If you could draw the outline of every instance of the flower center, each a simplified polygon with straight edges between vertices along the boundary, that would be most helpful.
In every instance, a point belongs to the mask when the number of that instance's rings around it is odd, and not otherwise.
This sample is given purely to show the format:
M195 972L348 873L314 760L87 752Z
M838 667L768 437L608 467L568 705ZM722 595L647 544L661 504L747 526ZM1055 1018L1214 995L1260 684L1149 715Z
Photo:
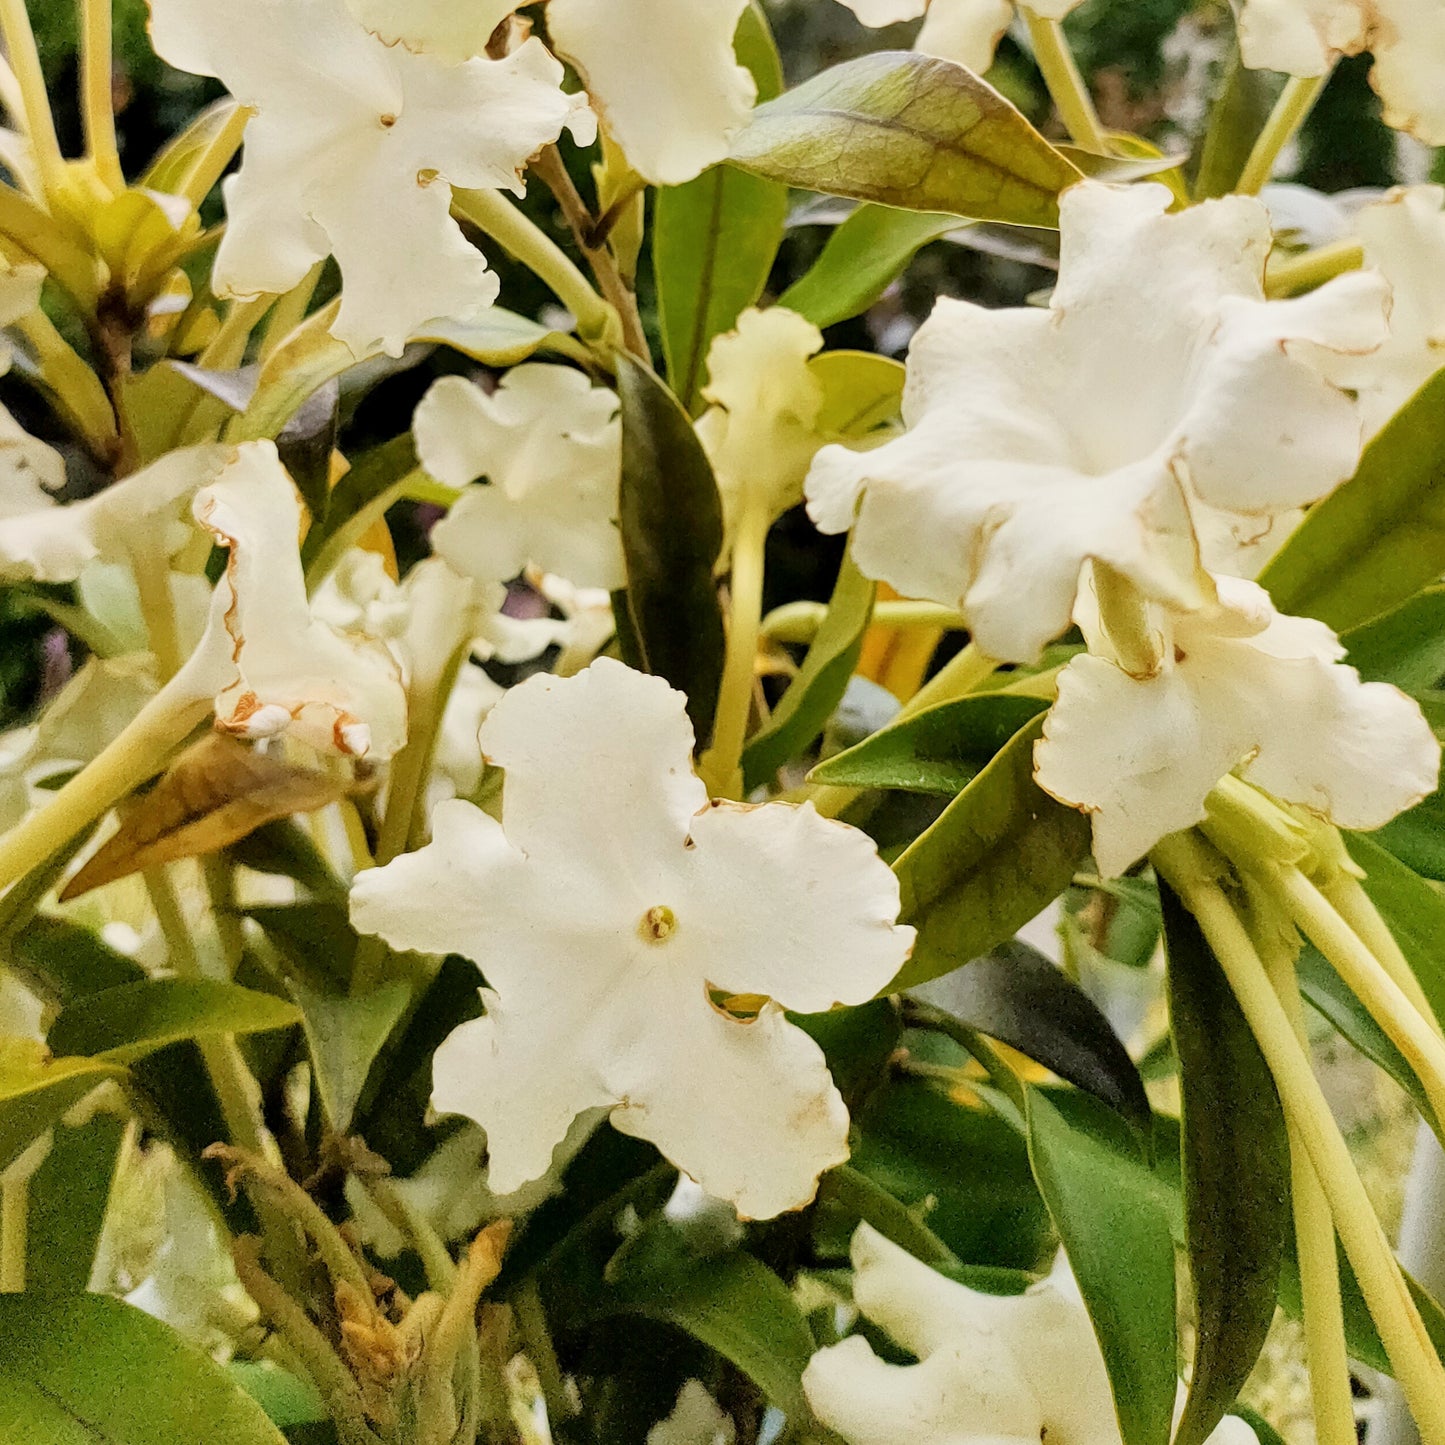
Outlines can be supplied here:
M663 944L676 932L678 924L676 916L670 908L664 905L658 905L649 909L643 916L639 924L638 931L643 940L651 944Z

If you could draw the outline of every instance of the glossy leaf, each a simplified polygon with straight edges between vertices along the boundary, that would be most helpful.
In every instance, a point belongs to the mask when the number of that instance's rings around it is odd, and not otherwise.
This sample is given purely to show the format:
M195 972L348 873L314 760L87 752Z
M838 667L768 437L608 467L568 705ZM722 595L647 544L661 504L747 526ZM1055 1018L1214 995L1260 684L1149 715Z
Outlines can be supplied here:
M645 670L664 677L687 696L689 713L702 746L710 732L722 676L726 633L713 573L723 542L722 505L713 471L685 409L653 371L629 354L617 357L623 433L623 460L620 504L622 536L628 578L627 607Z
M308 585L313 588L325 573L325 566L356 542L400 496L403 486L419 466L414 443L409 433L361 454L332 490L329 506L323 519L309 530L302 546L302 560L307 573Z
M810 775L810 782L832 786L891 789L954 796L962 792L1019 731L1048 709L1048 703L1039 699L996 693L972 696L939 705L890 725L857 745L819 764Z
M1435 687L1445 674L1445 587L1429 587L1396 609L1341 638L1349 653L1348 661L1367 679L1388 682L1412 694Z
M48 1154L28 1183L27 1278L49 1291L85 1291L89 1286L127 1123L119 1114L103 1111L76 1125L57 1125Z
M1438 791L1429 798L1371 835L1372 839L1391 853L1415 873L1438 882L1445 881L1445 792Z
M1197 1324L1190 1392L1176 1438L1178 1445L1202 1445L1232 1406L1259 1359L1274 1316L1280 1275L1291 1234L1289 1155L1284 1119L1271 1074L1225 976L1192 916L1168 888L1160 885L1168 953L1168 998L1182 1096L1182 1168L1186 1236Z
M1354 478L1310 511L1304 521L1259 578L1282 612L1319 618L1340 633L1355 629L1392 611L1445 573L1445 432L1439 421L1445 406L1445 370L1424 385L1367 448Z
M333 459L340 428L340 378L332 377L310 394L296 410L276 438L279 458L294 482L313 521L324 518L329 507Z
M946 1009L968 1026L1014 1048L1060 1077L1103 1101L1147 1138L1152 1122L1151 1110L1139 1072L1102 1011L1065 973L1035 949L1014 940L1001 945L949 978Z
M953 1251L921 1221L913 1211L869 1176L851 1165L844 1164L828 1172L821 1181L819 1204L840 1208L853 1220L867 1223L892 1242L932 1267L945 1268L960 1263Z
M750 124L734 138L731 159L740 168L800 188L912 210L1045 227L1058 225L1057 195L1081 176L1002 96L961 66L916 52L880 52L838 65L755 110Z
M417 342L443 345L487 366L505 368L520 364L543 352L549 351L572 355L577 348L575 340L564 333L501 307L491 306L474 323L439 320L428 322L412 339Z
M42 1044L26 1039L0 1037L0 1171L7 1167L41 1134L57 1122L70 1108L100 1083L124 1077L124 1069L114 1062L81 1058L57 1058Z
M881 428L900 421L907 369L900 362L867 352L835 349L814 357L808 365L813 376L822 384L823 396L816 427L820 435L852 442L865 440Z
M923 247L959 229L961 222L956 215L900 210L892 207L863 204L834 230L813 266L784 292L777 303L801 314L822 330L864 313L879 299Z
M951 971L1004 943L1064 890L1091 845L1087 818L1047 797L1032 780L1032 755L1042 724L1037 719L1020 731L894 865L902 891L902 919L919 929L913 956L891 986L893 990L908 988Z
M803 664L774 711L767 726L750 739L743 756L744 783L748 792L767 782L786 762L802 753L816 741L837 708L856 669L873 606L877 586L859 572L845 554L827 612Z
M302 1021L312 1059L316 1081L331 1129L341 1135L348 1130L375 1060L410 1003L410 990L405 983L395 983L364 996L334 995L313 991L297 980L289 988L302 1012Z
M183 1342L173 1330L119 1300L90 1294L31 1293L0 1297L0 1337L7 1343L0 1353L0 1439L45 1445L199 1445L203 1441L224 1441L228 1445L284 1445L284 1438L263 1412L205 1353Z
M1169 1445L1176 1389L1176 1314L1174 1252L1167 1213L1140 1173L1090 1129L1066 1118L1042 1091L1027 1090L1030 1159L1037 1180L1087 1306L1108 1368L1125 1445Z
M677 395L691 412L699 408L699 392L706 381L706 355L714 336L732 329L739 315L761 297L784 234L788 208L787 186L719 164L685 185L659 190L654 211L653 260L666 374ZM756 2L743 11L735 43L739 60L753 75L761 102L771 100L783 89L782 66L765 17Z
M6 941L3 954L5 964L12 968L29 989L48 1004L62 1007L76 1000L115 987L144 980L145 974L138 964L108 946L95 933L63 919L39 914Z
M300 1021L300 1011L286 1001L232 984L209 980L161 979L126 985L84 998L64 1009L49 1031L48 1042L56 1053L89 1056L114 1064L127 1064L178 1042L217 1035L259 1033L293 1026Z
M255 392L243 413L228 425L224 437L233 442L279 437L307 400L357 362L350 348L332 335L329 328L334 316L334 308L328 307L312 314L278 346L262 365L257 378Z

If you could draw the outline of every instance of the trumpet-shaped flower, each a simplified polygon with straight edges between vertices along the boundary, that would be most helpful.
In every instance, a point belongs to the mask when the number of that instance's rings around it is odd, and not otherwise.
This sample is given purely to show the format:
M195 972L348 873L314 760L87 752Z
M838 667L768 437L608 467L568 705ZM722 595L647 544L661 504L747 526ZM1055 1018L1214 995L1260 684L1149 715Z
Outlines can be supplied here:
M228 552L226 571L215 589L206 634L174 682L176 689L199 696L214 694L217 728L240 736L258 739L287 731L316 747L353 756L390 757L406 739L406 703L398 667L385 645L371 638L344 636L312 614L297 544L302 506L271 442L253 442L240 446L215 482L196 495L194 516Z
M488 1132L492 1189L504 1194L543 1174L574 1118L607 1109L617 1129L649 1140L707 1190L755 1218L806 1205L822 1171L847 1158L847 1113L816 1044L786 1019L784 1007L809 1012L870 999L894 977L911 948L912 930L897 926L898 884L862 833L820 818L811 807L712 805L691 766L692 738L683 697L663 683L605 658L571 679L537 676L506 694L481 727L482 749L506 773L502 824L463 801L437 807L430 846L358 877L351 899L355 926L406 950L464 954L484 971L486 1015L455 1030L435 1057L433 1107L472 1118Z
M429 53L453 64L483 55L495 30L517 7L516 0L346 0L352 12L363 25L389 45L400 43L414 51Z
M1234 196L1169 215L1170 193L1156 184L1123 188L1085 182L1064 194L1060 279L1049 309L994 310L944 298L914 340L904 401L905 435L866 454L831 445L818 454L807 484L810 514L825 532L855 529L854 556L862 571L909 595L961 608L982 650L1002 660L1028 661L1067 628L1085 561L1105 562L1159 602L1190 609L1207 600L1189 508L1193 498L1236 519L1240 531L1257 535L1274 516L1324 496L1354 472L1361 446L1361 418L1355 401L1329 379L1342 354L1368 352L1384 340L1387 287L1377 275L1355 272L1294 301L1266 302L1261 279L1271 237L1267 213L1258 201Z
M1246 0L1239 24L1241 51L1246 65L1302 76L1324 76L1339 56L1370 51L1375 58L1370 81L1383 102L1385 123L1406 131L1430 146L1445 144L1445 98L1438 81L1445 58L1445 8L1431 0Z
M1250 581L1219 577L1217 605L1162 620L1164 661L1153 677L1132 677L1108 655L1103 638L1090 637L1096 653L1076 657L1060 675L1057 699L1036 749L1036 776L1041 788L1092 816L1095 858L1106 877L1120 874L1164 837L1204 819L1206 796L1232 770L1279 798L1303 806L1344 828L1376 829L1435 790L1441 750L1417 703L1392 686L1361 680L1332 631L1317 621L1278 614L1263 590Z
M979 74L992 65L997 45L1010 24L1016 7L1013 0L841 0L866 25L877 27L908 21L927 14L915 44L918 50L963 64ZM1060 20L1075 9L1083 0L1021 0L1017 7L1045 19Z
M748 0L548 0L547 32L555 48L578 66L593 104L634 170L654 185L682 184L727 156L731 137L746 123L756 97L756 85L748 71L737 63L733 38Z
M0 419L0 442L12 464L0 476L0 578L58 583L76 580L87 565L96 560L133 565L162 564L183 545L191 530L182 519L185 503L204 485L216 477L232 453L228 447L204 445L174 451L85 501L61 506L52 492L64 482L63 462L49 447L25 435L7 415Z
M625 581L618 517L621 464L621 426L616 395L592 384L582 372L558 365L528 364L511 370L493 395L459 377L441 378L429 391L415 413L414 430L422 466L437 480L461 488L484 476L489 484L470 488L433 532L433 547L459 574L487 581L510 580L532 564L584 587L615 589Z
M379 346L398 355L412 331L432 318L474 319L496 297L497 281L450 215L452 187L523 190L521 175L529 157L569 126L587 136L591 116L561 90L562 66L534 39L501 60L476 59L450 66L433 55L386 44L356 19L343 0L152 0L152 37L159 55L181 69L218 78L255 114L247 127L244 165L226 184L228 227L216 258L216 285L235 296L286 292L326 255L335 255L343 276L342 305L333 331L360 356Z
M989 1296L943 1277L864 1224L853 1235L854 1299L862 1314L920 1360L915 1365L893 1365L878 1358L860 1335L815 1353L803 1376L804 1391L818 1418L852 1445L1006 1445L1120 1445L1121 1439L1105 1362L1085 1308L1069 1276L1052 1277L1015 1296ZM1230 1416L1210 1436L1213 1445L1248 1445L1255 1437L1245 1422Z
M712 462L723 501L729 538L743 514L765 515L769 523L803 500L803 484L812 460L823 442L816 429L824 398L823 386L807 363L824 346L821 331L798 314L781 307L743 312L734 331L716 337L708 353L709 382L702 394L711 405L696 427Z

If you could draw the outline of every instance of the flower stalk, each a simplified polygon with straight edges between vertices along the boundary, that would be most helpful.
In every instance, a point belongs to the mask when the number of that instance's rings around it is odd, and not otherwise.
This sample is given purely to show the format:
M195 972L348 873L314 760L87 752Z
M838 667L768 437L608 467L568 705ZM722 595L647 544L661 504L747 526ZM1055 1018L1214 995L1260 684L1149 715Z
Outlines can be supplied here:
M1331 72L1315 77L1291 77L1254 144L1236 187L1236 192L1245 195L1258 195L1270 179L1281 153L1305 122L1329 81Z
M25 0L0 0L0 34L18 85L24 114L15 118L23 123L32 147L45 195L54 209L67 192L67 167L60 148L41 63Z
M1107 156L1110 152L1107 134L1097 113L1092 97L1067 41L1061 22L1041 17L1025 6L1022 10L1037 63L1062 121L1073 141L1080 147L1097 155Z
M101 182L118 195L126 185L119 157L113 98L113 53L111 0L81 0L81 96L84 130L90 157Z

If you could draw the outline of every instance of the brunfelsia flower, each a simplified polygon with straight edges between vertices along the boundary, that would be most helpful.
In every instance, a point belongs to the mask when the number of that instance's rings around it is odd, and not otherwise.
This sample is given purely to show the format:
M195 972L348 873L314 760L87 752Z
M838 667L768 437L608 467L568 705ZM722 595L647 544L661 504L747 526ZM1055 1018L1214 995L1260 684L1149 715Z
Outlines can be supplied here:
M355 927L409 951L463 954L485 974L485 1016L456 1030L435 1055L433 1105L441 1112L468 1116L488 1131L491 1188L504 1194L543 1174L574 1118L605 1109L617 1129L649 1140L708 1191L752 1217L769 1217L809 1202L821 1172L847 1158L848 1117L817 1044L785 1018L784 1007L810 1013L870 999L895 976L910 951L913 930L897 926L898 884L864 834L818 817L812 807L714 805L691 768L693 738L682 696L663 683L605 658L571 679L537 676L506 694L481 727L482 751L506 772L501 824L466 802L443 803L434 811L432 844L358 878L351 894Z
M1246 65L1304 77L1324 75L1340 56L1370 51L1375 59L1370 81L1384 103L1384 121L1435 147L1445 143L1445 97L1438 80L1445 63L1445 8L1431 0L1246 0L1239 22L1240 49Z
M927 14L915 44L918 50L957 62L980 74L992 65L997 46L1010 24L1016 8L1014 0L841 0L866 25L877 27L908 21ZM1083 0L1022 0L1018 7L1045 19L1059 20L1074 10Z
M818 1419L852 1445L1016 1445L1122 1445L1106 1365L1086 1310L1066 1271L1013 1296L990 1296L943 1277L864 1224L855 1231L852 1247L854 1301L864 1316L920 1361L910 1366L886 1363L856 1334L815 1354L803 1375L803 1388ZM1255 1435L1243 1421L1229 1416L1210 1437L1214 1445L1250 1445Z
M214 696L217 728L249 739L287 732L320 749L358 757L387 758L405 743L406 703L398 666L384 644L368 637L343 635L312 614L297 544L301 520L301 503L271 441L239 445L215 482L199 491L194 504L194 517L228 553L226 569L215 590L205 636L172 684L178 692Z
M516 0L347 0L350 9L362 24L389 45L400 43L415 51L430 53L447 62L458 63L484 54L495 30L517 7Z
M152 0L151 33L157 53L179 69L219 78L254 115L247 128L243 166L225 185L228 222L216 259L215 282L226 294L241 296L286 292L325 256L335 255L343 276L342 305L333 331L360 356L380 346L398 356L411 333L431 318L474 319L496 297L497 281L450 215L452 188L525 190L520 177L529 157L568 127L588 139L591 115L561 89L563 67L534 39L504 58L447 64L436 56L386 44L358 21L343 0Z
M1093 652L1072 660L1059 677L1058 696L1036 749L1036 776L1041 788L1092 816L1095 858L1104 876L1119 875L1164 837L1204 819L1206 796L1232 770L1282 800L1297 803L1344 828L1375 829L1436 790L1441 749L1416 702L1389 684L1362 681L1333 633L1322 622L1277 614L1263 589L1251 582L1218 576L1218 603L1195 612L1158 619L1164 634L1163 663L1153 677L1132 677L1107 654L1107 642L1083 619Z
M414 430L420 460L430 476L460 488L486 476L488 485L470 487L433 531L433 549L461 574L490 582L517 577L530 563L585 588L616 589L626 582L618 519L621 466L621 427L616 396L573 369L560 365L526 364L509 371L493 394L460 377L441 378L428 392L415 413Z
M862 570L905 594L961 608L981 649L1000 660L1028 662L1067 628L1085 561L1106 562L1152 599L1187 610L1208 600L1189 508L1194 499L1234 519L1241 534L1257 535L1274 516L1322 497L1354 472L1361 446L1361 418L1355 401L1329 378L1342 354L1369 352L1385 339L1386 284L1373 273L1351 273L1296 301L1267 302L1261 280L1271 238L1267 211L1254 199L1233 196L1169 215L1170 193L1158 184L1123 188L1088 182L1070 188L1062 200L1062 259L1051 307L992 310L945 298L919 332L910 352L902 437L864 454L833 445L818 454L806 486L810 514L824 532L855 530L853 556Z

